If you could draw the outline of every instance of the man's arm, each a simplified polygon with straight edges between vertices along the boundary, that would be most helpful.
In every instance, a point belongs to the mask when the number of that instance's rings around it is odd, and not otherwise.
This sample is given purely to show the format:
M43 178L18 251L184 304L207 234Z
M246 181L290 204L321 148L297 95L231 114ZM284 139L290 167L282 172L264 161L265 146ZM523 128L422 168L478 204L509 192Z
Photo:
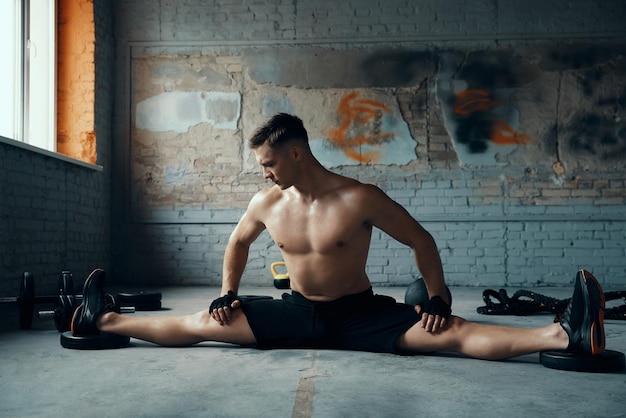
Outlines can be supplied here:
M224 295L231 291L237 294L240 282L248 259L249 249L250 245L254 242L265 228L264 224L255 220L253 216L247 211L242 217L232 233L230 237L224 254L223 269L223 277L222 281L221 294Z
M398 241L408 246L412 249L418 269L422 275L430 298L438 296L445 302L449 304L444 278L443 268L436 244L431 234L427 231L401 206L390 198L376 186L366 185L367 191L366 203L363 207L368 208L368 216L370 223L383 231ZM429 330L434 330L445 326L445 318L438 319L428 315L422 315L422 325Z
M221 294L223 297L231 292L235 295L238 293L239 285L244 272L248 257L250 245L255 241L265 228L265 225L259 220L258 215L261 205L262 197L258 193L251 202L247 210L244 214L231 234L224 255ZM231 305L218 309L214 309L211 313L214 319L223 324L230 322L230 310L240 307L240 300L235 300Z

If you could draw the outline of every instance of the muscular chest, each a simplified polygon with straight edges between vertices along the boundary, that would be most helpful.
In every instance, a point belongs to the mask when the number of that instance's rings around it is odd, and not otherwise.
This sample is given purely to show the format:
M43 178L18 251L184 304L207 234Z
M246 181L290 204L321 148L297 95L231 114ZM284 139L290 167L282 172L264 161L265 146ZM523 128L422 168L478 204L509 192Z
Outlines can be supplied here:
M291 253L303 253L316 252L321 254L333 252L340 250L348 250L361 242L368 242L362 238L369 236L371 228L365 221L358 216L358 211L353 210L348 206L338 204L325 206L321 205L305 205L293 204L274 209L273 214L266 224L268 231L281 250Z

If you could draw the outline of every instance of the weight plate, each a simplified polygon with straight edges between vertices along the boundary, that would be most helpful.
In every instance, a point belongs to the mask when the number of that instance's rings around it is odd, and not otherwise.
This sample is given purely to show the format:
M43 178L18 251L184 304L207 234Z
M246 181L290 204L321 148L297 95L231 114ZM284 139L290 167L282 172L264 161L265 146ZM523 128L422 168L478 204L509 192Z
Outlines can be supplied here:
M125 306L135 306L135 304L142 304L154 302L161 301L163 295L159 292L147 292L142 291L138 292L122 292L117 294L117 299L120 305Z
M71 320L74 312L77 306L76 305L73 296L69 295L60 295L58 300L54 307L54 318L55 328L60 332L69 331L71 326Z
M58 283L58 287L59 295L74 295L73 277L70 271L62 271L59 277Z
M19 324L21 329L31 329L34 314L35 298L34 277L28 272L24 272L22 280L20 283L20 292L17 300L17 304L19 312Z
M114 334L103 334L87 336L74 336L69 330L60 334L60 340L61 346L68 349L89 350L112 349L123 348L128 346L130 342L130 337L122 336Z
M54 314L53 321L56 328L58 332L64 332L68 330L65 324L65 319L67 315L66 312L66 306L67 302L66 302L64 294L59 294L59 300L55 304L53 308Z
M612 350L606 350L601 354L597 355L593 355L589 353L572 353L560 351L544 351L540 352L540 363L545 367L562 370L581 372L606 373L619 371L625 368L625 357L623 353Z

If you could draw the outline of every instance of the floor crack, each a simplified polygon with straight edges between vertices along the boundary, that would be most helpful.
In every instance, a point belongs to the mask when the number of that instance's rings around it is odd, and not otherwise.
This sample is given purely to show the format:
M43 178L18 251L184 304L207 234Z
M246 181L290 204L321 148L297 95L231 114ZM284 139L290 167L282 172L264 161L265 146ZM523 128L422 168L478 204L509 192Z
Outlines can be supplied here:
M302 371L302 375L299 381L295 396L294 405L292 412L292 418L308 418L312 417L313 405L313 399L315 391L315 379L322 377L330 377L330 375L317 373L317 366L319 359L319 352L316 351L307 353L307 356L312 358L310 366Z

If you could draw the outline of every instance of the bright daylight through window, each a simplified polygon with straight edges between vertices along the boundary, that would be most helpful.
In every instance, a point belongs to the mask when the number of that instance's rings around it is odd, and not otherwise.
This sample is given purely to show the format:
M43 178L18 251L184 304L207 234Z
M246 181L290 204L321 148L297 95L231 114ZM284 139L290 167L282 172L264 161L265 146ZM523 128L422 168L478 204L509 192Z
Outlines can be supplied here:
M4 65L0 67L0 136L22 142L51 151L56 151L56 98L55 49L56 15L55 0L2 0L0 4L0 36L4 40L0 45L0 53L7 58Z

